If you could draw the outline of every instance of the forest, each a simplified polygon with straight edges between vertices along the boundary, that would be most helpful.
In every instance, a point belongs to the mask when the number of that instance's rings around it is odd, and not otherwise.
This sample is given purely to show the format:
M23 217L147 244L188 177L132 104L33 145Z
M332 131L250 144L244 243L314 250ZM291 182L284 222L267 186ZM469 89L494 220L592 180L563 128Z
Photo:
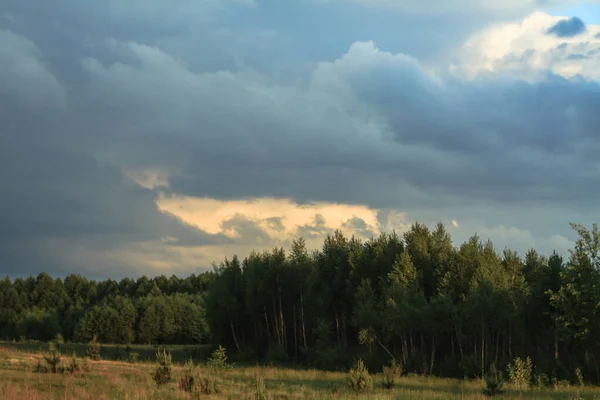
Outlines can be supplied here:
M532 249L522 256L509 248L499 252L490 241L475 235L457 247L441 222L432 228L416 222L405 234L384 234L365 241L336 232L326 238L320 250L309 250L301 237L295 240L289 249L278 248L221 261L213 270L183 278L178 276L96 281L75 274L56 279L43 272L36 277L0 280L0 339L49 341L60 333L66 341L87 343L96 335L100 342L118 344L224 344L232 360L304 365L327 370L343 370L360 357L374 371L393 358L402 364L405 372L458 378L483 376L491 366L503 369L517 357L531 359L537 379L574 380L576 375L591 383L600 383L600 235L596 223L589 229L579 224L570 225L579 236L567 259L555 252L546 256Z

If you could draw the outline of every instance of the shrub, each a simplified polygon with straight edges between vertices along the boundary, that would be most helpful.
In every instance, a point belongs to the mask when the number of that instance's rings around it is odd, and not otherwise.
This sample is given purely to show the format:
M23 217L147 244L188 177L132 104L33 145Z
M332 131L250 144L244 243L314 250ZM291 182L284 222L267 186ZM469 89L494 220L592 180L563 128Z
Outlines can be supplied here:
M53 342L49 342L49 347L48 354L43 356L45 361L48 365L48 369L53 373L58 373L58 366L61 361L61 357L60 352L55 346Z
M160 386L168 383L171 381L172 367L172 362L171 353L166 351L166 349L158 349L156 355L157 365L156 369L153 374L153 378L157 385Z
M198 391L202 394L210 395L211 394L220 392L218 382L216 378L212 374L209 373L205 374L197 374L195 381L197 381L198 387Z
M503 380L501 372L497 370L495 364L492 364L486 376L486 386L483 392L486 396L493 396L497 395L502 394L504 390L502 389L503 385Z
M64 339L61 333L57 333L55 336L54 341L57 347L58 347L63 344L64 344Z
M131 351L129 353L129 357L128 359L130 363L136 363L138 361L139 357L139 353Z
M577 367L575 371L575 383L582 387L584 386L584 380L581 368Z
M516 357L513 362L508 364L508 371L510 382L519 388L526 388L530 386L532 375L533 365L530 357L528 357L524 360L519 357Z
M217 349L213 351L213 352L208 360L207 365L215 369L222 369L230 367L227 363L227 357L226 350L223 346L219 345Z
M195 381L194 372L195 367L192 360L190 358L184 365L183 375L178 380L178 387L182 390L186 392L192 392L194 388L194 379Z
M372 379L363 361L364 360L359 359L356 364L355 367L350 370L347 379L347 384L351 389L355 391L360 392L366 391L371 389L373 385Z
M64 369L64 371L70 374L72 374L81 370L78 360L76 356L75 352L73 352L72 355Z
M540 374L535 374L534 379L534 381L535 385L541 388L551 386L552 382L552 381L548 375L544 373L538 373Z
M384 387L387 389L392 389L395 385L396 379L400 377L402 373L402 364L397 362L396 360L391 360L389 365L383 365Z
M95 334L92 339L88 344L88 346L86 352L88 356L90 359L95 361L100 360L100 354L101 344L97 341L97 337Z
M47 373L50 371L47 364L43 363L39 360L38 359L36 367L34 371L38 373Z

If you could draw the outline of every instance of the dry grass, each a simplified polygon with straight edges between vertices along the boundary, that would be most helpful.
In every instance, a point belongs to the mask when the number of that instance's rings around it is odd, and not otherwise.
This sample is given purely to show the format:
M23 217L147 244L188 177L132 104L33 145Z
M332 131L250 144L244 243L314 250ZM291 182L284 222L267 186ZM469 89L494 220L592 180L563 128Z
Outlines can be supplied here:
M34 368L41 355L35 353L17 352L12 349L0 348L0 399L9 400L73 399L108 400L159 399L193 399L192 395L178 389L175 381L183 372L181 364L174 367L174 381L158 389L150 376L154 366L151 362L134 364L114 361L83 362L86 370L72 375L34 373ZM358 396L345 387L346 374L311 370L307 371L267 367L243 367L218 372L218 376L221 392L200 398L217 399L253 399L256 373L263 377L270 399L289 400L303 399L322 400L369 399L373 400L420 399L485 399L481 392L484 385L480 382L465 382L447 379L417 377L401 378L395 389L389 391L383 388L383 376L375 376L375 390ZM559 391L551 389L536 389L524 391L508 388L504 395L496 398L513 399L579 399L600 400L600 388L584 388L566 387Z

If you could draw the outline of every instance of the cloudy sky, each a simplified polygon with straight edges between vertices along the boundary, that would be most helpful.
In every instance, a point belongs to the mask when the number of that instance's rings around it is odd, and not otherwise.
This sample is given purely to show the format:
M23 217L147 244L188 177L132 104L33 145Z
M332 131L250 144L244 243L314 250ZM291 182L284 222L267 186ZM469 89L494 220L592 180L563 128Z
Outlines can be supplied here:
M335 228L362 237L393 230L403 232L413 221L446 223L457 245L475 233L493 240L499 250L507 246L523 252L532 246L545 253L566 251L574 240L568 222L590 223L600 221L600 2L545 0L87 0L0 0L0 271L12 276L49 272L60 276L74 271L97 278L198 272L227 256L288 244L293 237L304 236L313 247Z

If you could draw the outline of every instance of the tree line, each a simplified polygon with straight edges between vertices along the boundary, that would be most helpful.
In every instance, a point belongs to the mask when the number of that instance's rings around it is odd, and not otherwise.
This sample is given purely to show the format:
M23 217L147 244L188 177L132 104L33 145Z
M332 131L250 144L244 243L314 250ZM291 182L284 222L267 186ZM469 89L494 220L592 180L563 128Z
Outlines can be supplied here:
M589 382L600 382L600 235L596 224L590 230L576 223L571 226L580 236L566 261L555 252L546 257L531 248L523 257L509 248L498 253L490 240L485 241L476 235L456 247L442 223L431 229L417 222L405 234L383 234L368 240L346 237L339 230L325 239L321 249L310 251L301 237L287 250L280 248L224 260L211 271L183 278L165 277L95 281L74 274L59 280L43 273L35 277L0 280L0 335L7 339L29 338L47 341L60 332L67 340L87 342L94 335L106 343L219 343L228 347L232 359L306 363L321 369L346 368L358 356L374 369L393 358L402 364L406 372L461 377L483 376L492 365L503 368L516 357L531 357L537 375L559 379L572 379L576 370Z

